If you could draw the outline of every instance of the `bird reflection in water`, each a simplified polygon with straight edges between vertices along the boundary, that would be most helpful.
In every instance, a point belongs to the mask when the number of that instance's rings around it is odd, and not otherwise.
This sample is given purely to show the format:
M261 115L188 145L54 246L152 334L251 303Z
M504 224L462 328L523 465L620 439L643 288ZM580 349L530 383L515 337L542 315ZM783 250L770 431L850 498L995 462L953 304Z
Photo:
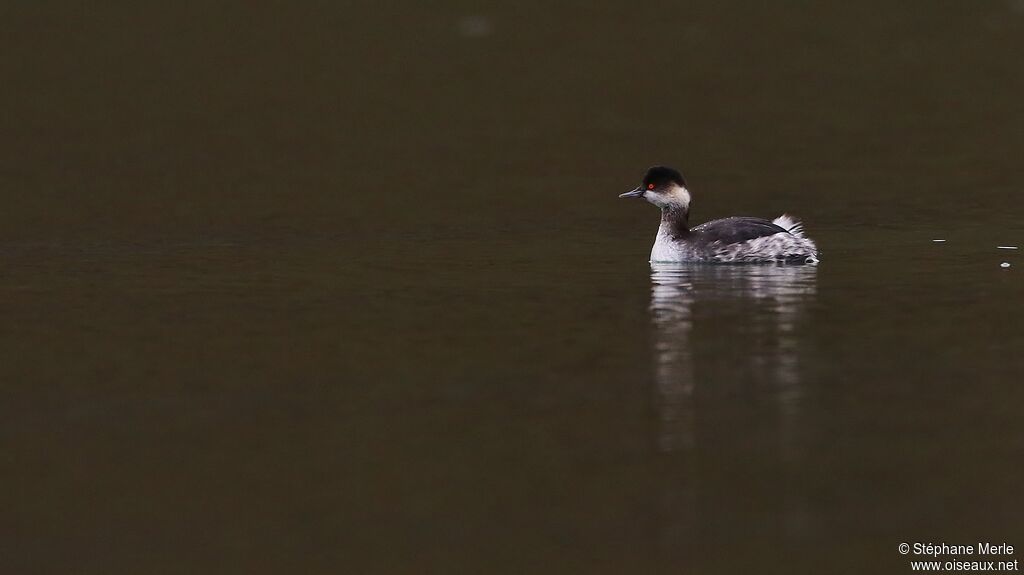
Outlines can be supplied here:
M720 481L722 468L730 468L742 475L760 475L757 484L766 489L788 485L791 474L798 473L801 459L800 409L803 392L800 359L809 343L800 329L808 306L816 296L816 266L742 266L675 264L652 264L650 310L653 330L654 404L657 449L673 465L662 492L662 544L675 553L682 552L680 541L697 542L714 536L706 529L709 518L702 510L715 514L737 505L736 491L745 490L751 498L749 479L735 479L728 485ZM764 497L780 507L780 521L790 531L803 532L808 528L801 495L782 488ZM699 469L711 472L712 481L702 483Z

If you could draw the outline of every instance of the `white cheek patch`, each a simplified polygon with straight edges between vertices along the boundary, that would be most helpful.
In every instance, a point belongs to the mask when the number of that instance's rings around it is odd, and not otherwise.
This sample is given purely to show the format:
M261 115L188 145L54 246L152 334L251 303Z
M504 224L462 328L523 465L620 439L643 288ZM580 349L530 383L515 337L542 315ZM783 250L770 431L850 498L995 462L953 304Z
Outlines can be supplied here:
M689 193L684 187L675 186L674 188L663 193L659 193L649 190L644 193L644 198L649 202L661 208L671 206L684 208L688 209L691 198Z
M691 197L689 193L685 188L681 187L676 187L672 193L673 199L673 203L686 207L690 206Z
M650 203L656 206L660 207L664 207L664 199L661 195L650 190L644 191L644 198Z

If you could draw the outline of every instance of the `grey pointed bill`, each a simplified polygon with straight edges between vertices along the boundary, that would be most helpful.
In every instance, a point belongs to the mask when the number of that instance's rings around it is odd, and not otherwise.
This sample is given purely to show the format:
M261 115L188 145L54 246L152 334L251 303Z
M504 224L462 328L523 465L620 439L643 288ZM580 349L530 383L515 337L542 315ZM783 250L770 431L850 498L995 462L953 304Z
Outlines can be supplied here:
M631 198L640 197L644 195L645 191L643 188L638 186L634 189L628 192L620 194L618 197L621 198Z

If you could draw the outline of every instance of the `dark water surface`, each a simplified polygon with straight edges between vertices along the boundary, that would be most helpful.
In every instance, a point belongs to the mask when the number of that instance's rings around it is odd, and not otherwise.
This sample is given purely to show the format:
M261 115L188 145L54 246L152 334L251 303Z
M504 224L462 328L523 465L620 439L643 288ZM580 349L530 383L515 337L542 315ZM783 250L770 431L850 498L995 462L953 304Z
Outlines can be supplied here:
M1024 318L1021 253L994 247L1024 244L1020 199L1024 177L1024 5L1014 3L688 4L631 7L602 3L330 3L112 8L22 3L0 9L0 198L0 311L5 319L0 342L0 573L907 573L899 542L1007 542L1024 550ZM658 161L682 167L691 183L695 222L730 215L798 214L824 251L820 267L653 267L646 262L658 221L652 206L615 199Z

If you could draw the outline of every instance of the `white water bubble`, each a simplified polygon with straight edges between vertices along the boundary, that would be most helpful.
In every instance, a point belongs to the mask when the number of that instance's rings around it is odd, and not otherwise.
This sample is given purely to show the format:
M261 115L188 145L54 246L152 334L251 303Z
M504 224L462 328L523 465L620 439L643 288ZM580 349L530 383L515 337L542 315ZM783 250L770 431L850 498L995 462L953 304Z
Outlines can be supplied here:
M1002 262L1000 265L1001 268L1007 268L1011 267L1011 264L1008 262Z

